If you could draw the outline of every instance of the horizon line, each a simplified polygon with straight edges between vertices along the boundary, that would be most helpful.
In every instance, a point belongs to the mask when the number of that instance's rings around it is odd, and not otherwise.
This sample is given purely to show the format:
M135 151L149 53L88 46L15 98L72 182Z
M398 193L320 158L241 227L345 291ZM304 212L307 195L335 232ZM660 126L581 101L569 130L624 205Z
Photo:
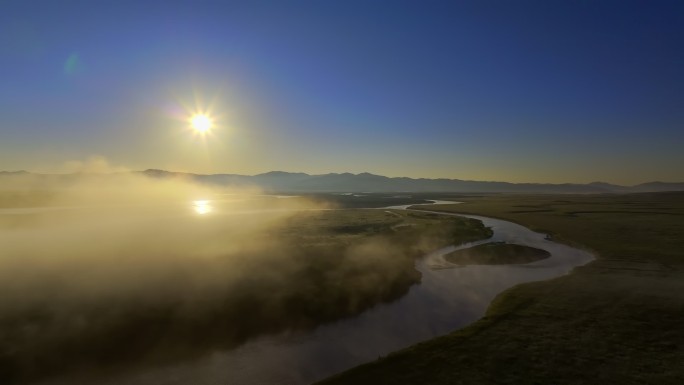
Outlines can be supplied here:
M604 181L580 182L515 182L499 180L479 180L452 178L443 177L435 178L419 177L397 176L388 176L364 171L359 173L347 172L331 172L319 174L312 174L305 172L293 172L289 171L275 170L254 174L240 174L224 172L214 173L204 173L181 171L172 171L163 169L151 168L141 170L97 171L51 172L38 172L23 170L8 171L6 170L0 170L0 174L24 174L65 176L70 175L86 174L95 175L107 175L127 173L144 173L150 171L156 171L177 174L186 174L200 176L207 176L226 175L246 177L252 177L275 173L292 174L303 174L311 177L330 175L343 175L347 174L357 176L365 174L391 179L430 180L439 180L469 182L484 183L504 183L518 185L522 184L545 185L582 185L605 184L620 187L635 187L647 184L653 184L657 183L666 184L684 184L684 181L666 181L654 180L631 185L619 184Z

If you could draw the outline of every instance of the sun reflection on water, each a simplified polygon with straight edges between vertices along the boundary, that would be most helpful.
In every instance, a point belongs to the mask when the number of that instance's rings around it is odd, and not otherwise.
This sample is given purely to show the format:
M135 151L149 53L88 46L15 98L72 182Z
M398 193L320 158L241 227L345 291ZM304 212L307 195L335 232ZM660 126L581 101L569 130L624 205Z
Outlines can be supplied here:
M197 201L193 201L193 208L196 213L200 215L204 215L209 213L213 210L210 204L210 201L206 200L195 200Z

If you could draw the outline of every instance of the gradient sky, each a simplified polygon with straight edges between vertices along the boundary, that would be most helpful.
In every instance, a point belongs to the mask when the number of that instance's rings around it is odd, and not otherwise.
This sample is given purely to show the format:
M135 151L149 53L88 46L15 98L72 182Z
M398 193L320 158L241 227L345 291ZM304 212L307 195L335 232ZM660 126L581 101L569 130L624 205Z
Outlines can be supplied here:
M133 169L159 168L190 172L252 174L274 170L315 173L364 171L391 176L436 177L482 180L549 182L607 182L633 184L655 180L684 181L684 1L309 1L19 1L0 1L0 170L65 171L65 162L102 155L112 164ZM187 115L192 110L210 108L219 126L203 141L188 130Z

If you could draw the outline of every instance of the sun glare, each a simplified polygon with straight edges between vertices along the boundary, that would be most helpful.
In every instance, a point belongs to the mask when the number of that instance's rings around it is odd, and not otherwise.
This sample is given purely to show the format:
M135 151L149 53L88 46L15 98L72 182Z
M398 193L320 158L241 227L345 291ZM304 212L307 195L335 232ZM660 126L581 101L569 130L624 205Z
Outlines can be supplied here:
M190 122L192 129L199 133L205 133L209 131L213 126L213 120L208 116L204 114L196 114L190 117Z
M209 213L213 210L208 200L198 200L193 202L193 207L195 212L200 215L204 215Z

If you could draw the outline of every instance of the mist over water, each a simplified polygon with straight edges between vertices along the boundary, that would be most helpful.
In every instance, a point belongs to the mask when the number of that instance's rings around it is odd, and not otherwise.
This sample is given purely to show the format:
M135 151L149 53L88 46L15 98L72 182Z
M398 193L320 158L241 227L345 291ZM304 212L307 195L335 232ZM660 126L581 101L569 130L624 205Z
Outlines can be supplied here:
M320 219L332 206L302 197L285 199L266 195L257 190L215 190L180 179L159 179L124 173L105 176L92 175L49 179L24 176L5 180L0 189L0 377L10 383L70 384L182 384L192 380L195 384L234 383L304 384L409 345L448 332L479 318L495 294L517 283L556 276L589 259L590 255L543 239L543 235L506 222L477 217L496 230L493 240L507 240L551 250L555 257L529 266L539 268L477 267L444 270L442 255L455 247L442 249L413 264L415 255L394 239L378 236L336 241L325 233L326 223L342 213ZM425 250L433 250L428 236L413 240Z
M134 294L141 300L180 291L179 283L185 282L198 289L223 284L226 275L237 275L246 264L244 256L267 250L271 251L283 246L277 238L262 236L301 208L316 205L290 200L271 205L283 210L273 210L261 215L221 216L200 215L209 213L210 207L206 200L197 199L214 196L214 191L180 180L156 180L135 175L89 178L65 185L31 187L28 193L41 194L46 209L28 209L16 208L0 211L2 254L0 258L2 285L16 293L26 307L27 293L59 286L59 294L49 290L35 298L54 294L65 299L126 296ZM17 183L13 186L3 185L5 206L12 206L11 195L21 196L27 186ZM243 193L233 200L236 207L251 196Z
M290 226L304 222L330 206L303 198L282 199L263 195L257 190L214 190L179 179L155 179L133 174L117 174L45 179L26 175L3 180L0 194L0 378L19 380L70 370L114 366L121 361L164 362L205 353L208 349L234 347L252 336L287 329L307 329L325 321L354 314L373 304L399 295L394 280L406 273L405 267L390 260L403 252L380 238L368 239L331 254L329 248L319 247L313 251L301 247L302 234L291 234Z

